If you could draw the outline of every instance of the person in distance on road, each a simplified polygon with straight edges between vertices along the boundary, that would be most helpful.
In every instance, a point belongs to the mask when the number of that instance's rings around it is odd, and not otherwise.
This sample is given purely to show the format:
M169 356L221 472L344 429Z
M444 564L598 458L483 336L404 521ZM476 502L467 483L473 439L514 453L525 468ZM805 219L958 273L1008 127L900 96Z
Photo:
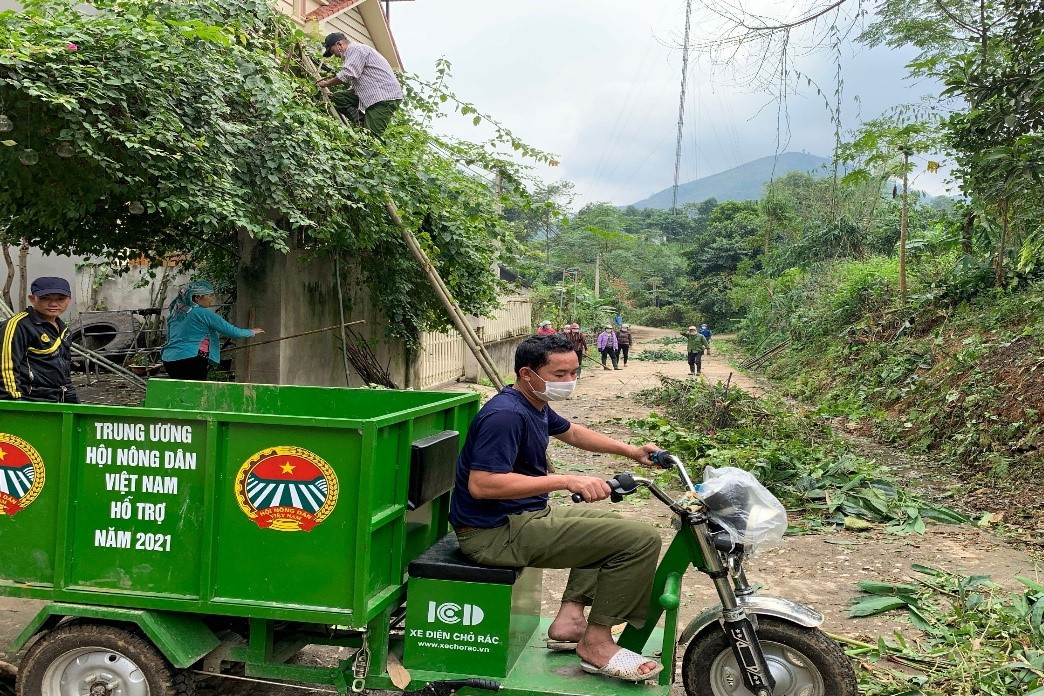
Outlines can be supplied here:
M701 334L695 326L689 326L687 330L684 334L687 340L687 358L691 375L699 375L701 372L703 352L709 350L709 345L706 338Z
M619 370L618 361L618 353L619 347L616 335L613 330L611 324L606 324L597 338L597 345L598 349L601 354L601 363L604 369L608 369L606 363L608 358L611 360L614 370Z
M632 344L632 336L629 325L625 324L616 332L617 342L619 346L620 356L623 366L627 366L629 349Z

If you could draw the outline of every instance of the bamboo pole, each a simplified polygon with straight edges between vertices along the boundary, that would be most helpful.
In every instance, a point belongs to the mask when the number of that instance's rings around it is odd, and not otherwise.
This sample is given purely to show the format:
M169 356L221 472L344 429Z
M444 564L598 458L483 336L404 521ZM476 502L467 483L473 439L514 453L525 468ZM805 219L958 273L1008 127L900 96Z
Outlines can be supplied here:
M346 386L350 386L350 375L347 345L346 327L344 309L344 297L342 287L340 264L340 251L335 257L335 269L336 283L338 295L339 321L340 320L339 330L341 342L341 352L344 374L346 381Z
M451 294L414 235L401 220L391 197L386 193L385 207L411 253L426 275L436 295L446 310L451 320L464 339L466 344L472 352L482 368L498 391L504 389L506 384L473 328L460 308L453 299Z

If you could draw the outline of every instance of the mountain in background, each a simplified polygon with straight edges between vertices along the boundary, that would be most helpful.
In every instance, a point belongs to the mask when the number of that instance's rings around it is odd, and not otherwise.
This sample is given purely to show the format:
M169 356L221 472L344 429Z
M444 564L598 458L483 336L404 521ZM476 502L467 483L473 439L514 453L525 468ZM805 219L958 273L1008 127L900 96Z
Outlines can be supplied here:
M765 184L774 177L778 179L789 172L796 171L822 176L827 171L821 168L830 163L829 159L805 153L787 152L779 155L760 158L722 172L679 185L677 203L679 207L690 202L698 203L712 197L721 202L732 200L756 200L762 198ZM633 204L637 208L671 209L673 200L673 187L669 187Z

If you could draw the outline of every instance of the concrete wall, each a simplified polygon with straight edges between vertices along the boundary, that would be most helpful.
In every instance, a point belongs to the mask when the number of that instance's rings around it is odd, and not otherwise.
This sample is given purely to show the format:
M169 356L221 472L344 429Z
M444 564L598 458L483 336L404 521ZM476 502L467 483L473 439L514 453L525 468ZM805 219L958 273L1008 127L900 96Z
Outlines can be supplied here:
M501 340L496 342L484 344L486 350L505 382L513 383L515 379L514 366L514 356L517 346L531 334L526 334ZM465 355L465 380L475 381L486 376L479 366L472 353L468 352Z
M333 260L327 255L318 255L313 251L295 248L284 254L244 235L240 240L241 260L235 321L239 326L262 327L266 332L259 340L286 336L339 324L339 304ZM236 358L237 381L244 382L330 386L345 386L346 382L339 344L339 331L333 330L239 351ZM342 279L346 321L365 320L364 324L351 327L368 340L377 360L400 388L412 386L416 379L414 366L407 363L405 347L401 344L387 344L383 338L385 321L371 305L367 289L348 268ZM348 386L364 386L364 382L350 366Z

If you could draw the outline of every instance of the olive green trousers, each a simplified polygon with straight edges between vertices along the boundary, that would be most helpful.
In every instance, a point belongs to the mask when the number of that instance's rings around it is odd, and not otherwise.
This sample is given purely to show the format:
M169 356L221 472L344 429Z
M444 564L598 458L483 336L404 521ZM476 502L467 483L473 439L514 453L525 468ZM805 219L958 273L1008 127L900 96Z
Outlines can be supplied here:
M590 607L588 622L609 627L624 622L637 627L643 626L647 615L654 574L661 544L659 532L649 524L623 519L616 513L591 507L571 506L510 515L508 524L491 529L469 530L457 534L460 547L465 556L478 563L494 566L572 569L562 600L580 603Z

